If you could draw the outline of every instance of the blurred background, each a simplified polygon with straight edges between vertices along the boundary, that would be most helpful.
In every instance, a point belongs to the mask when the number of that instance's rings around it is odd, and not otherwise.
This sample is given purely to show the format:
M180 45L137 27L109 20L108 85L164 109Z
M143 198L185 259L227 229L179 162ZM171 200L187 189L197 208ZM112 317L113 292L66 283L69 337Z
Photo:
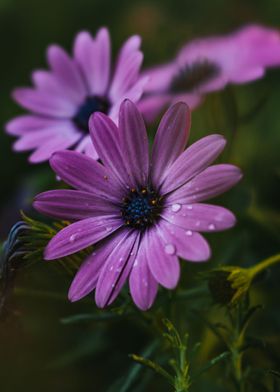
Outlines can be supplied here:
M12 138L4 134L4 123L22 111L10 100L10 92L15 86L29 85L31 70L46 67L45 50L50 43L59 43L70 51L75 33L86 28L94 34L101 25L109 26L115 55L123 40L136 33L143 37L144 67L169 60L183 44L195 37L227 33L247 23L259 23L280 29L280 0L214 0L210 1L200 0L99 1L95 0L0 0L0 42L1 48L0 79L0 117L2 131L0 135L0 241L4 240L13 224L19 219L19 210L23 209L30 215L36 216L30 207L33 196L55 181L47 164L31 166L27 163L27 154L16 154L11 151ZM149 331L133 319L108 322L100 321L65 323L64 319L78 313L95 312L95 304L89 299L73 304L68 303L66 295L71 278L52 265L43 262L21 272L16 278L16 289L10 301L8 314L0 323L0 392L36 391L47 392L52 390L61 392L92 391L121 391L120 387L110 388L120 377L124 377L132 363L127 354L141 352L151 339ZM231 86L222 92L209 95L204 104L193 114L192 141L213 131L225 134L230 141L222 159L241 166L246 177L235 190L217 200L234 211L239 218L238 226L229 232L208 236L214 251L209 265L228 264L251 265L279 251L279 175L280 118L279 113L280 91L280 69L269 70L263 80L241 86ZM269 342L273 355L266 357L255 366L279 366L280 345L278 336L280 327L279 304L279 268L275 267L274 272L258 285L253 294L257 301L266 305L254 327L254 333ZM211 392L230 391L219 378L223 374L218 372L211 377L200 380L194 390ZM192 321L189 311L193 303L186 303L182 316L194 342L205 339L203 328ZM156 376L143 371L142 383L147 382L142 391L172 391ZM197 272L206 270L208 266L195 267L184 264L181 282L184 286L195 285L193 278ZM202 355L206 357L212 354L210 349ZM130 391L138 391L135 385Z

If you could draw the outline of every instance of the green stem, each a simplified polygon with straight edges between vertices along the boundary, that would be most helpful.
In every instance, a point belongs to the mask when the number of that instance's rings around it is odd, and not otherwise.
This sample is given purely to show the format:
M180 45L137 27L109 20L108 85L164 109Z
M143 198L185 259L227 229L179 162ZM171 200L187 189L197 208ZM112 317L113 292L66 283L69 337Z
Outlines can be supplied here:
M280 254L276 254L276 255L270 257L250 268L251 273L252 277L253 277L271 266L280 262Z

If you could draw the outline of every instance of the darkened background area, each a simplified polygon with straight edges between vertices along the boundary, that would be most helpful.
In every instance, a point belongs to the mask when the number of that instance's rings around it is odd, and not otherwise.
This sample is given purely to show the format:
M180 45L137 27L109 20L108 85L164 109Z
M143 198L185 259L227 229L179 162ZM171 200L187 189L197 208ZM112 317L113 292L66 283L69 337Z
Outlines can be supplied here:
M171 59L180 46L195 37L227 33L245 24L255 22L280 29L280 2L276 0L183 1L177 0L154 0L150 1L112 0L107 1L87 0L0 0L0 43L1 51L0 74L0 177L1 181L0 204L0 241L4 240L10 228L19 218L19 210L23 209L30 215L34 214L31 208L32 196L45 189L55 180L47 164L32 166L27 162L27 154L13 153L11 148L13 140L3 132L5 122L23 111L9 98L12 88L30 84L30 74L33 69L46 67L45 50L50 43L58 43L70 51L75 33L86 28L93 33L101 26L106 25L110 29L114 54L128 36L137 33L143 37L144 67ZM133 319L113 322L86 322L66 324L60 320L77 313L95 312L95 304L90 298L75 304L68 303L66 294L71 279L53 264L43 262L20 273L16 281L16 290L10 301L9 315L0 322L0 392L39 391L43 392L110 391L110 386L120 377L125 376L131 364L128 353L140 353L151 338L149 331ZM238 187L217 201L233 210L239 218L238 226L229 232L208 236L214 251L208 266L197 266L184 263L181 283L184 287L196 284L193 280L196 272L221 263L248 265L255 263L279 251L279 184L280 170L279 157L280 135L280 68L268 71L264 79L243 86L231 86L222 92L209 95L202 106L193 114L192 141L211 132L224 133L230 141L222 160L240 165L244 173L244 179ZM271 275L254 290L254 297L266 306L252 330L259 336L269 342L273 355L260 361L256 366L276 367L280 357L279 330L280 326L279 305L279 287L280 270L276 267ZM200 380L194 390L198 392L223 392L231 390L219 382L223 368L211 377ZM189 310L194 305L188 301L180 318L185 317L185 329L190 330L194 342L205 339L203 328L192 321ZM172 391L156 376L144 371L137 384L149 382L143 391Z

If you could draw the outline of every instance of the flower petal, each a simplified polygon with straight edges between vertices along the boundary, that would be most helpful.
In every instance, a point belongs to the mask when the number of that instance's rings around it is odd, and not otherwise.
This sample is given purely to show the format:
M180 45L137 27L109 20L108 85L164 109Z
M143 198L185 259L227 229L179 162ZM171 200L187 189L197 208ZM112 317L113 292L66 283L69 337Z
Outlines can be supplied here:
M80 220L91 217L103 215L114 215L119 216L119 211L117 207L105 200L96 197L90 193L76 190L63 189L61 190L55 190L44 192L36 196L33 205L35 209L42 213L56 218L70 220Z
M103 216L93 217L82 220L71 224L60 231L50 240L45 250L44 258L47 260L51 260L56 259L70 255L88 247L107 237L122 226L123 221L107 215Z
M83 80L78 68L76 64L70 57L63 48L57 45L50 45L47 51L47 57L52 71L59 81L68 92L71 93L71 98L78 102L82 103L82 102L86 95L86 87Z
M188 106L183 103L178 103L174 105L166 112L161 121L155 138L152 154L151 170L152 180L156 185L161 184L163 177L168 169L183 151L188 140L190 127L190 112Z
M61 151L61 152L54 154L50 160L50 164L52 168L61 179L76 189L89 192L98 197L103 198L118 203L124 195L124 190L121 188L110 169L105 167L93 159L74 151Z
M197 262L205 261L209 259L211 255L211 250L208 243L201 234L190 230L185 230L180 227L166 221L162 220L160 223L161 230L163 231L165 237L169 243L174 245L176 250L176 254L180 257L188 261Z
M123 237L123 230L119 230L95 247L94 251L83 263L79 269L72 282L71 286L69 290L68 297L72 302L77 301L93 291L96 286L101 270L109 255L113 253L116 247Z
M92 74L93 81L94 93L99 96L104 96L108 85L110 74L111 49L111 45L109 33L106 28L101 28L97 33L95 41L93 42L95 58L94 59L94 66L92 69Z
M30 156L29 158L29 162L33 163L37 163L49 160L52 155L57 152L60 151L67 149L73 145L78 141L80 137L78 133L75 134L73 133L66 136L62 135L57 135L52 138L38 147Z
M75 115L77 110L76 105L71 102L70 101L58 96L55 96L51 94L30 88L18 88L13 91L12 95L14 100L23 107L36 113L43 115L61 118L67 118L71 117Z
M145 311L151 307L155 299L157 292L158 288L158 284L151 273L148 265L149 251L145 235L141 241L129 278L130 291L134 302L140 309Z
M120 143L126 166L129 177L136 182L135 186L139 185L140 186L147 183L149 167L149 152L148 139L144 121L135 104L128 100L126 100L121 104L119 119Z
M184 184L202 171L213 162L225 147L226 141L222 135L211 135L203 138L193 144L182 153L173 164L168 171L165 172L165 178L161 190L162 194L165 194L175 190Z
M175 288L178 282L180 274L180 267L178 259L176 255L176 249L174 245L170 243L158 226L150 230L146 233L149 252L148 261L148 265L150 270L156 281L165 287L170 289Z
M96 150L98 155L105 166L109 168L115 175L119 180L119 181L125 185L127 184L127 180L128 174L124 163L124 159L121 152L119 142L120 137L118 129L112 120L107 116L101 113L94 113L91 117L89 123L90 132L91 138ZM130 184L130 188L134 186L134 184Z
M33 131L38 131L46 129L54 128L58 129L62 127L69 126L71 127L72 122L67 120L55 119L44 117L32 115L23 115L15 117L6 124L6 132L12 135L21 136L32 132Z
M225 192L235 185L242 178L242 174L239 168L233 165L227 164L217 164L209 167L193 178L193 179L177 189L169 195L166 201L167 205L175 203L185 204L203 201L215 197Z
M218 231L228 229L234 226L236 222L235 216L228 210L222 207L213 205L199 203L197 204L182 205L178 204L173 205L170 207L166 208L162 214L162 217L169 222L181 227L186 230L201 231L205 232Z
M115 71L109 92L109 96L112 102L114 102L125 96L127 91L137 80L139 75L139 71L143 61L143 55L139 48L141 41L138 36L134 36L127 40L120 51L119 57L117 61L116 71Z
M135 259L137 253L139 238L139 233L136 231L130 231L124 230L123 235L119 242L116 246L114 250L109 256L106 261L99 276L96 288L95 299L97 306L102 308L113 302L113 301L117 296L122 288L129 274Z

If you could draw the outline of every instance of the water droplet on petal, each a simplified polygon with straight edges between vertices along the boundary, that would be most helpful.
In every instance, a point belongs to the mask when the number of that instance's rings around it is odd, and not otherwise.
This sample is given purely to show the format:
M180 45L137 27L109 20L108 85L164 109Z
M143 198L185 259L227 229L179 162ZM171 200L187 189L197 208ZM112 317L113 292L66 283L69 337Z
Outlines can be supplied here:
M171 206L171 210L174 212L177 212L181 210L182 206L181 204L177 203L176 203Z
M111 271L112 271L114 267L113 268L113 264L109 269Z
M192 236L193 232L191 230L187 230L186 233L187 236Z
M114 282L111 286L113 289L115 287L115 283Z
M174 245L172 244L167 244L164 249L166 254L170 255L174 255L176 251L176 249Z
M216 228L214 224L212 223L213 224L209 224L208 229L211 230L215 230L215 228Z
M108 232L112 231L112 227L106 227L106 231Z
M138 260L136 259L133 265L134 268L138 266Z
M193 208L193 206L191 204L186 206L188 210L192 210Z
M148 283L146 279L144 277L142 281L145 287L149 286L148 285Z
M195 226L199 227L201 223L199 220L195 223Z
M69 239L69 240L72 244L74 242L76 238L76 234L72 234Z
M121 272L121 268L119 266L116 270L117 273Z

